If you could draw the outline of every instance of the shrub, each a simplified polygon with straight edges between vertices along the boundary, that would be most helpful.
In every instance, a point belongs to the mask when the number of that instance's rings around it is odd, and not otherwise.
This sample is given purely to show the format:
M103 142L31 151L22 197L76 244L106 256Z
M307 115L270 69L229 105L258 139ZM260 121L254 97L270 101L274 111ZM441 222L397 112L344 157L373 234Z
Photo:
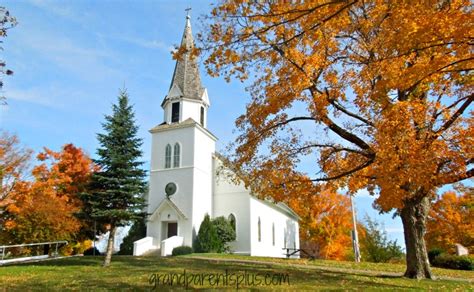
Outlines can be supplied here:
M365 233L364 237L360 239L361 247L361 251L363 259L370 262L388 262L393 261L402 260L403 254L401 247L397 243L395 239L395 241L391 241L388 239L386 231L383 230L383 225L376 221L372 219L366 215L365 219L366 223L365 229Z
M101 255L100 251L96 248L94 247L92 247L84 251L84 256L90 256L94 255L94 248L95 250L95 255L97 256Z
M236 233L232 225L229 220L222 216L211 220L207 213L205 217L201 224L197 238L195 243L196 251L205 253L212 252L216 252L220 253L229 251L228 242L234 241L236 238Z
M140 220L135 222L134 222L127 235L123 240L122 244L120 245L120 249L118 253L120 255L132 255L133 253L133 248L134 242L145 237L146 235L146 225L145 220Z
M218 237L219 241L219 245L217 251L217 252L221 253L224 252L228 252L230 249L228 245L228 243L235 240L236 238L236 233L234 228L230 222L229 220L222 216L213 218L212 223L215 227Z
M73 244L66 244L68 245L63 245L63 246L59 248L59 254L63 256L69 256L74 254L74 248Z
M220 241L218 237L217 231L208 214L206 214L203 221L200 226L198 234L196 241L196 250L203 253L216 252L218 251L220 245Z
M443 250L439 248L435 248L428 251L428 256L430 264L433 265L434 261L435 258L440 255L444 253L444 250Z
M178 246L180 247L175 247L172 251L172 256L176 256L189 254L193 253L193 248L189 246Z
M452 255L443 254L436 256L433 261L433 266L442 268L462 270L474 270L474 259L469 257L470 256L458 256Z

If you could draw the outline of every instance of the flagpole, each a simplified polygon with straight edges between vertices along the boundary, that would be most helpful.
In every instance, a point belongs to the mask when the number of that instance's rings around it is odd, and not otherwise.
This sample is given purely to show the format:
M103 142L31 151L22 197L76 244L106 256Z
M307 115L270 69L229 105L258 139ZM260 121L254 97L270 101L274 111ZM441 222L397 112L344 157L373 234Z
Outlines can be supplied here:
M351 207L352 214L353 228L352 235L354 254L354 259L356 263L360 262L361 257L360 254L359 246L357 229L356 212L354 205L353 199L353 195L350 195Z

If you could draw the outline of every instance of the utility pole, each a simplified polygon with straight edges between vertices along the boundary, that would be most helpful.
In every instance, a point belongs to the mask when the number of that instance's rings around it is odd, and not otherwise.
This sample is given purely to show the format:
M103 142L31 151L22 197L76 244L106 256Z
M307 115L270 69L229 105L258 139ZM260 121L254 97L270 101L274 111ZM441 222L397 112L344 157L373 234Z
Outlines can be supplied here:
M356 212L354 205L353 199L353 195L350 195L351 205L352 216L353 224L352 237L354 253L354 259L356 263L360 262L361 257L360 254L359 246L357 229Z

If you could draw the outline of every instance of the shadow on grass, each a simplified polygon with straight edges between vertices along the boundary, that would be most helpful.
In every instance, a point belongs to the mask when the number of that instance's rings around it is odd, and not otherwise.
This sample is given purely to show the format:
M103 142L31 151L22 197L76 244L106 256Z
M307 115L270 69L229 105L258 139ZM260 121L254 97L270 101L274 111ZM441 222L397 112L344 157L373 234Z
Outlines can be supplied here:
M382 288L389 289L420 289L415 282L406 282L400 276L368 275L352 272L317 270L291 266L277 266L269 264L205 260L188 257L169 257L165 258L155 257L114 256L110 268L100 268L104 257L85 256L54 260L38 263L22 264L21 267L35 266L47 267L47 271L35 268L30 272L35 273L29 280L17 280L11 288L18 290L29 286L34 283L34 289L42 290L55 289L74 289L78 288L87 290L100 289L125 289L129 290L140 289L151 289L148 280L151 274L168 274L173 273L178 274L183 273L202 274L231 273L238 274L263 275L288 274L290 283L279 286L244 286L245 289L256 288L270 288L300 290L327 289L333 288L344 289ZM168 286L157 285L157 291L172 288ZM211 288L213 287L194 285L189 288ZM229 286L221 286L218 288L236 288ZM80 266L86 267L85 271Z
M374 277L380 278L395 279L404 279L406 278L402 275L377 275Z
M75 257L59 259L50 258L50 259L44 261L30 262L22 262L10 264L4 267L20 267L43 266L77 266L75 265L82 266L92 266L97 265L103 261L103 257L94 257L82 256L80 257Z

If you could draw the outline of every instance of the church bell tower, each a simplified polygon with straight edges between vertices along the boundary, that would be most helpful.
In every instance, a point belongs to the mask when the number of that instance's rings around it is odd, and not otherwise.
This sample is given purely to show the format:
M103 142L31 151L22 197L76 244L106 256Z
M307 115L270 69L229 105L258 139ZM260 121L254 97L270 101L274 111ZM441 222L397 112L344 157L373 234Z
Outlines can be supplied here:
M212 162L217 138L207 129L207 112L210 105L206 89L202 86L197 59L192 54L194 43L191 27L190 16L187 15L181 46L187 50L176 62L169 89L161 104L164 115L163 122L150 130L152 137L152 153L148 201L148 213L150 214L147 225L147 236L153 237L153 245L159 247L163 240L176 236L183 239L183 245L192 246L200 225L206 213L212 216L212 184L213 170Z
M207 111L210 105L206 89L202 86L196 57L191 55L194 47L194 43L189 14L186 17L186 23L180 47L185 48L186 51L176 63L169 91L161 105L164 110L164 121L166 124L179 123L191 118L200 123L201 126L206 127Z

